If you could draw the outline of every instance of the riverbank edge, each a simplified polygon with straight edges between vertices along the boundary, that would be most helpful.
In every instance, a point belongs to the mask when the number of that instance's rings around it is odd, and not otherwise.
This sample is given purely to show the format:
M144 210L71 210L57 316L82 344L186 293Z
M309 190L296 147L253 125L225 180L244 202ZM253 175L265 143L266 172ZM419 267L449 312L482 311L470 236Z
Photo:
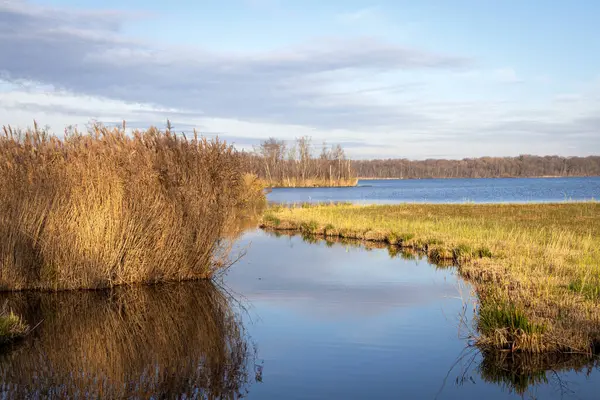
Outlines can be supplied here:
M420 252L426 255L432 263L440 263L449 262L458 263L465 258L460 258L460 249L446 250L424 243L403 244L404 238L387 235L380 232L372 231L365 233L358 231L340 231L333 229L327 229L327 227L320 227L313 229L310 224L298 226L289 221L281 221L279 225L274 225L270 221L266 222L264 220L259 223L259 228L267 231L278 232L282 232L292 234L307 234L315 237L324 239L329 238L356 240L364 242L371 242L382 243L402 249ZM481 249L484 255L487 250Z
M259 224L260 229L299 234L323 238L332 238L356 240L367 242L378 242L404 249L423 252L433 264L455 266L461 277L473 284L479 301L479 321L483 318L480 313L486 312L486 319L490 319L498 325L484 333L480 331L475 342L480 348L494 350L508 350L512 352L537 353L570 352L600 355L600 330L581 341L585 344L575 344L563 341L559 334L549 333L546 326L537 325L528 321L523 311L506 299L499 300L492 287L494 282L486 281L487 271L477 271L478 263L487 261L497 263L503 261L496 258L487 246L473 247L466 245L448 246L434 239L419 238L412 234L399 235L391 231L382 231L373 226L369 229L337 229L331 224L320 224L312 220L300 221L287 220L279 216L273 216L267 208ZM306 209L315 205L304 205ZM316 205L323 207L337 207L333 206ZM570 327L574 332L578 328ZM386 207L374 205L369 207ZM294 207L283 207L293 210ZM506 321L506 326L501 325Z

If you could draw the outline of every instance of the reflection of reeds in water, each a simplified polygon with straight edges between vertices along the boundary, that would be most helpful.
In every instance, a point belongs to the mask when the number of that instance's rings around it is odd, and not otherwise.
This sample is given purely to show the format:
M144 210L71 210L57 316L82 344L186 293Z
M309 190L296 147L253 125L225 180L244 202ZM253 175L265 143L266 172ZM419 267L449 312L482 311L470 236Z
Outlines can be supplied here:
M600 374L600 358L591 355L580 353L530 353L488 350L475 346L465 348L461 354L450 368L438 394L444 390L448 378L455 376L454 380L457 385L476 383L475 377L479 376L484 382L499 385L504 391L517 394L522 397L532 393L536 387L548 385L554 390L563 394L574 391L565 375L570 372L584 373L587 377L594 372Z
M66 293L20 293L4 294L11 307L33 325L43 321L24 342L10 349L3 350L0 356L0 379L3 383L2 390L9 398L74 396L114 398L132 397L143 398L169 398L185 395L189 398L232 398L241 396L249 379L246 370L249 352L241 321L230 306L227 298L209 282L189 283L115 289L111 291L101 291Z
M298 236L302 237L303 241L307 243L314 244L324 242L327 247L332 247L337 244L350 247L363 249L369 251L376 249L386 249L390 258L400 258L406 260L418 260L427 259L428 262L438 268L442 268L454 266L453 260L445 259L434 259L428 256L425 252L396 245L390 245L385 242L373 241L368 241L339 237L329 237L312 235L290 230L272 230L267 228L263 228L264 232L275 237L279 237L286 236L291 237Z
M571 353L552 353L538 354L516 353L501 351L484 351L482 361L478 367L478 372L484 381L497 384L511 392L523 395L533 386L544 384L557 384L559 390L569 390L568 383L562 380L560 374L570 371L584 372L588 375L600 367L600 360L595 357L583 354Z

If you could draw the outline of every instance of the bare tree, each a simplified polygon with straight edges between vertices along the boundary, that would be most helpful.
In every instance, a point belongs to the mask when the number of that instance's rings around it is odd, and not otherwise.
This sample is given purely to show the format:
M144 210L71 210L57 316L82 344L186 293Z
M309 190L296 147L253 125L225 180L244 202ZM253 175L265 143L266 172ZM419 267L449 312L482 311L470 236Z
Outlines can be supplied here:
M324 142L320 154L315 156L312 150L311 137L304 136L296 139L294 143L289 146L283 141L272 138L262 142L253 154L243 153L248 172L253 173L266 180L272 186L306 186L310 185L325 186L339 186L356 184L356 175L350 162L346 157L343 149L340 144L330 147Z

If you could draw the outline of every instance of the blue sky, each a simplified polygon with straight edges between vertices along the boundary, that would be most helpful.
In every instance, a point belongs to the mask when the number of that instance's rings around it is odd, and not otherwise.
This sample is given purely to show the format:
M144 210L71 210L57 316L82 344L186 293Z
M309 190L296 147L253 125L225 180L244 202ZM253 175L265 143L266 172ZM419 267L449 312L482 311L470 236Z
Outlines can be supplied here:
M187 131L195 127L209 135L219 134L246 149L271 135L289 140L309 134L317 147L323 141L343 144L352 158L452 158L530 154L588 155L600 153L600 30L596 16L600 14L600 3L593 1L550 2L546 1L329 1L257 0L213 1L144 1L0 0L0 123L26 127L35 119L59 132L68 124L83 126L92 119L110 123L126 119L132 126L163 125L168 117L178 130Z

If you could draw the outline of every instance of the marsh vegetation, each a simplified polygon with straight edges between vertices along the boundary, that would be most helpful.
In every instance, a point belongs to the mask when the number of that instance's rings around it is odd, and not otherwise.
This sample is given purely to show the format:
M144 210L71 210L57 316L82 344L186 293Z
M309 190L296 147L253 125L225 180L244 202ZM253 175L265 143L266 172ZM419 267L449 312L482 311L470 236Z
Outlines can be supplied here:
M210 278L226 261L228 248L223 232L235 212L246 207L248 202L262 198L262 187L243 173L241 155L226 143L194 136L190 139L153 128L126 134L125 128L94 127L87 133L67 129L62 139L36 127L24 132L5 127L0 139L0 277L0 290L39 289L50 290L109 287L125 284Z
M271 295L259 298L269 303L272 294L290 290L295 308L327 291L322 306L334 306L336 318L343 307L368 309L360 321L382 311L368 308L377 305L395 311L399 303L422 308L437 295L452 293L448 285L430 286L424 278L456 275L453 265L472 284L478 299L472 326L480 356L475 363L477 377L523 395L529 387L547 383L547 370L596 369L600 340L600 205L595 202L552 204L404 204L391 206L323 205L273 206L263 213L265 187L346 186L356 185L356 175L341 146L325 147L315 156L309 138L300 138L292 147L271 138L252 154L240 152L218 139L193 138L154 128L129 133L125 126L110 129L98 124L85 133L70 128L60 138L37 126L25 132L6 127L0 137L0 282L2 309L0 313L0 392L6 398L86 396L111 398L185 395L189 398L237 398L246 394L252 353L244 327L228 296L215 280L232 263L231 245L262 216L262 226L274 236L299 234L312 246L323 239L329 252L321 261L331 267L333 255L345 266L334 279L335 269L321 283L303 262L316 254L310 247L293 263L296 252L277 256L276 243L268 242L253 267L255 271L272 259L292 267L298 282L277 281L282 265L262 271ZM418 286L399 285L404 276L387 265L370 283L360 282L348 296L348 283L366 277L352 259L341 260L343 252L334 252L338 242L359 252L386 252L396 262L426 259L438 267L422 273ZM378 360L377 343L371 348L349 341L347 351L361 351L364 359ZM382 331L410 339L412 330L393 317L394 329L382 324ZM359 262L375 270L372 257ZM277 316L295 317L292 307ZM67 293L62 289L101 289ZM264 282L260 276L243 282ZM340 325L339 338L348 330Z

